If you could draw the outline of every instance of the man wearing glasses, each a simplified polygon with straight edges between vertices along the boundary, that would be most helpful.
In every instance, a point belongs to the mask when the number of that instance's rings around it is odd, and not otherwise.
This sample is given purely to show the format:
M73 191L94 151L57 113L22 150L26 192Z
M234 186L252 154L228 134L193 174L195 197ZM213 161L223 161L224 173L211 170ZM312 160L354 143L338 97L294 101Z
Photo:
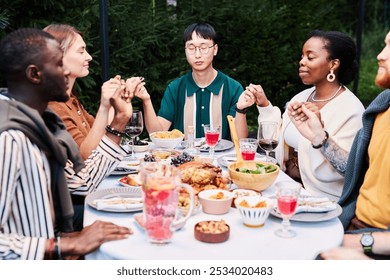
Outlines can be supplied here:
M184 33L184 42L186 58L192 70L186 74L171 82L167 87L164 94L157 117L155 112L149 95L146 90L141 91L136 96L142 99L145 117L145 124L149 133L156 131L167 130L175 128L181 130L187 135L186 130L188 126L195 126L195 137L204 137L204 132L202 125L209 124L222 127L221 138L230 139L230 132L226 116L230 115L234 116L237 129L237 134L239 138L247 137L248 132L246 118L246 108L253 104L254 101L252 96L247 94L242 94L244 90L241 84L213 67L213 60L218 51L218 44L216 43L217 35L213 27L206 23L195 23L188 26Z

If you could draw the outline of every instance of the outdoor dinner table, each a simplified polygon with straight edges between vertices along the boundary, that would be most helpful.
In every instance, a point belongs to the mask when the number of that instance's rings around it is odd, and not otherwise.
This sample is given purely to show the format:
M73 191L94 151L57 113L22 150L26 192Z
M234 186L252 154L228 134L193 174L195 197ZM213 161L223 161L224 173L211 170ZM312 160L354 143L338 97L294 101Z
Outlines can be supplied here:
M224 260L232 260L236 259L245 260L255 260L259 259L272 260L299 260L314 259L321 252L341 245L344 231L341 223L337 217L324 218L319 221L313 220L297 221L292 218L291 227L297 234L292 238L283 238L276 236L274 232L281 227L281 219L272 215L267 219L264 226L259 228L251 228L244 225L239 212L236 208L231 208L227 214L221 215L214 215L206 214L200 211L189 218L183 228L174 232L171 242L167 244L154 244L149 242L143 228L135 222L134 215L142 212L113 212L97 210L86 203L84 215L84 226L91 224L96 220L110 221L116 224L132 228L134 233L126 239L104 243L95 251L85 256L86 260L113 260L118 259L131 260L162 259L203 260L207 259ZM230 236L227 241L220 243L206 243L196 240L194 234L194 227L197 222L208 220L221 220L222 218L230 227ZM120 186L118 180L123 176L109 176L99 185L98 190L102 190ZM275 182L270 188L262 192L262 196L273 196L275 191L274 184L279 181L292 180L281 170ZM224 154L234 153L234 149L216 153L216 158ZM143 158L144 154L140 153L136 157ZM225 173L227 168L222 167ZM214 164L218 164L215 159Z

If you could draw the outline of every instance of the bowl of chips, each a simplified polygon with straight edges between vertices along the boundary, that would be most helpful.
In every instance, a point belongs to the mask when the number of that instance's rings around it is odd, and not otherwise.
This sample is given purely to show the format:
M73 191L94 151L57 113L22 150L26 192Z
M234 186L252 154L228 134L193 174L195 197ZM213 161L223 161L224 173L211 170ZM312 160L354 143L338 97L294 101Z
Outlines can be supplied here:
M260 196L245 196L239 197L235 199L235 206L239 211L242 218L245 226L255 228L264 226L266 221L269 216L272 206L272 200L268 198L258 195Z
M173 149L179 145L182 141L184 137L184 135L180 130L174 129L171 131L160 131L154 132L149 135L152 142L155 144L156 148Z

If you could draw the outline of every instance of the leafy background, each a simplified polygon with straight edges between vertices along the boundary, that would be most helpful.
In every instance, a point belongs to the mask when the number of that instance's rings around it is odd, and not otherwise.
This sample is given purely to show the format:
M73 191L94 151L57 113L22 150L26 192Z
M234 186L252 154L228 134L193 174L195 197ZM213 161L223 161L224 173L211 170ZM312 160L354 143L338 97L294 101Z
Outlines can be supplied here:
M365 12L360 64L360 73L358 83L349 85L366 106L381 90L373 84L377 66L376 57L383 45L383 41L387 31L388 1L378 0L367 1L345 0L239 0L177 0L175 5L168 5L166 0L108 0L109 66L110 77L118 74L125 78L136 75L144 76L156 110L158 110L165 87L172 80L188 71L189 67L185 59L182 37L185 27L194 22L210 22L220 35L219 52L214 61L214 66L240 82L244 87L250 83L258 83L262 85L271 101L283 109L285 102L305 87L298 77L298 65L302 46L308 33L313 29L336 30L346 32L356 40L358 24L359 4L365 2ZM77 81L79 96L86 108L92 113L96 112L100 96L100 88L103 81L99 0L66 0L61 2L54 0L2 0L0 4L0 37L20 27L33 27L42 28L52 23L64 23L72 25L82 31L90 53L94 59L90 66L90 75ZM247 116L251 132L257 130L257 111L253 105ZM6 86L4 79L0 76L0 86ZM139 100L134 100L135 107L140 107Z

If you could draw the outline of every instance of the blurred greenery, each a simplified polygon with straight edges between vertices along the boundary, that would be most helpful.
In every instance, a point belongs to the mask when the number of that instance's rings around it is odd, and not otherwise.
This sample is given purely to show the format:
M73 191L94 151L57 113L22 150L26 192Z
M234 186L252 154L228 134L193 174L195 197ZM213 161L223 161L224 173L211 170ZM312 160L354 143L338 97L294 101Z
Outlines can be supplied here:
M159 107L162 96L167 83L190 70L183 49L182 35L186 26L194 22L210 22L220 35L219 50L214 62L214 66L240 82L244 87L250 83L261 83L272 103L282 108L287 100L304 88L297 73L301 49L307 35L312 29L335 30L346 32L355 39L358 21L359 1L353 0L239 0L177 0L177 6L167 5L167 0L109 0L108 5L108 22L110 65L110 77L118 74L125 78L136 75L145 77L146 85L151 95L156 111ZM0 4L0 37L20 27L32 27L43 28L50 23L64 23L72 25L82 31L90 53L94 59L90 66L90 75L77 81L78 90L81 101L91 113L95 113L99 103L102 80L102 55L100 37L100 27L99 0L82 1L76 0L68 0L59 2L55 0L2 0ZM366 105L381 91L373 84L377 67L376 56L380 52L387 29L387 0L366 1L364 27L360 65L360 76L357 94ZM255 131L257 127L257 109L253 106L249 111L247 116L251 131ZM0 86L6 86L4 79L0 76ZM134 105L139 107L140 103L136 100Z

